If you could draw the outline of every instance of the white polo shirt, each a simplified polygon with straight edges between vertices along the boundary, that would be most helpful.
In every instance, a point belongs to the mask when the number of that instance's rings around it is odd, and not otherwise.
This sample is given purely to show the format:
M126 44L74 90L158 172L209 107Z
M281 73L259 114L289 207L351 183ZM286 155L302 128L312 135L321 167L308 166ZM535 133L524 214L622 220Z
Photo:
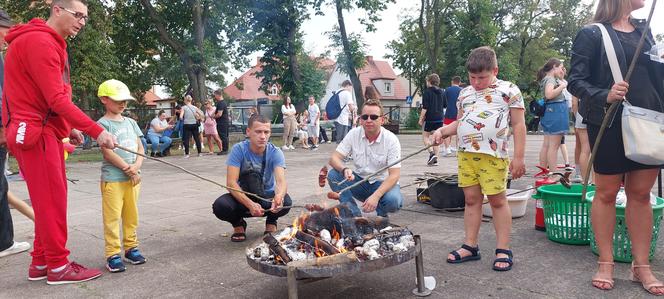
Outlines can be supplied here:
M364 178L389 164L401 159L401 148L399 140L396 135L382 127L378 138L372 143L366 138L364 128L360 127L352 128L335 150L344 156L352 155L355 168L355 172ZM380 174L368 180L372 184L377 181L384 181L388 175L387 169ZM402 163L398 163L389 168L400 168Z

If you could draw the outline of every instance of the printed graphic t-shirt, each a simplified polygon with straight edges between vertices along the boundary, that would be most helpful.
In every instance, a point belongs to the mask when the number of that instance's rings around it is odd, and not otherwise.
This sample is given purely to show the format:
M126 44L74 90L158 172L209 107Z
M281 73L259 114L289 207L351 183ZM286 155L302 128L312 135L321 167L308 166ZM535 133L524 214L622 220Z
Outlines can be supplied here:
M510 81L497 80L486 89L477 91L471 85L460 91L458 101L463 113L457 132L459 139L459 151L486 154L499 158L508 158L509 113L511 108L524 109L524 100L518 87Z

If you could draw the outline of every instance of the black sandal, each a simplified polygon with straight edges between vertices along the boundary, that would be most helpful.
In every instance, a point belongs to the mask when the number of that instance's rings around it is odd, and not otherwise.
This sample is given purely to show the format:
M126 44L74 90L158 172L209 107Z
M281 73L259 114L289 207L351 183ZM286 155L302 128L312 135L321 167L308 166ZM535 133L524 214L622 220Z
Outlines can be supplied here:
M470 245L463 244L460 249L464 249L470 252L472 254L471 255L463 257L459 254L458 249L450 252L455 258L454 260L447 258L447 262L453 264L467 262L465 261L480 260L481 256L479 252L479 246L474 247L468 246Z
M505 254L509 256L506 258L496 258L493 263L493 270L498 271L510 271L513 265L513 254L511 250L507 249L496 249L494 254ZM496 263L507 263L510 265L506 267L498 267L497 268Z
M246 240L246 234L247 222L243 219L241 224L240 226L244 228L245 232L239 233L233 233L231 236L231 241L234 242L242 242Z

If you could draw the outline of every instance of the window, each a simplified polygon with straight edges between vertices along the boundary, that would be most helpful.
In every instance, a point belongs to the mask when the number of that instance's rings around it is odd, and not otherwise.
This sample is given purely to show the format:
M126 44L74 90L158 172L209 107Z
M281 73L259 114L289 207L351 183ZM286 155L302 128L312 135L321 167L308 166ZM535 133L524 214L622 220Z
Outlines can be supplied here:
M275 84L271 87L270 92L269 96L270 94L270 96L274 96L278 95L278 88L276 84Z
M387 93L391 93L392 91L391 85L393 85L389 82L385 82L385 92Z

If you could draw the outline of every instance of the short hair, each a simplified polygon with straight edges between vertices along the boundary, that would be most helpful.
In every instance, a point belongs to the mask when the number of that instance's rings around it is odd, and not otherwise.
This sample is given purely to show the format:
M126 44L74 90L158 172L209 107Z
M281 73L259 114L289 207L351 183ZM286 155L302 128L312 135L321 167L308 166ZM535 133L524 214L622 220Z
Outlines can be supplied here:
M432 73L426 77L426 81L430 84L437 87L440 85L440 78L438 74Z
M369 99L364 102L363 107L372 106L378 107L380 109L380 113L382 116L383 112L383 106L380 100L376 99Z
M218 89L214 91L214 95L222 96L223 92L222 89Z
M249 119L248 124L248 128L252 128L254 123L257 122L259 122L265 124L269 124L270 122L270 120L264 116L260 114L253 114Z
M185 102L189 101L189 102L193 101L193 100L192 96L188 94L188 95L185 96L184 99Z
M157 116L160 116L165 113L165 110L161 109L163 110L160 110L158 111Z
M466 64L466 68L468 72L473 73L479 73L485 71L492 71L498 67L496 55L494 50L487 46L484 46L473 49L468 57Z
M342 82L341 86L345 88L345 87L352 86L353 86L352 82L350 80L346 80Z
M380 98L380 97L375 87L371 85L365 87L365 91L364 96L365 100L371 99L375 100L379 100Z
M51 5L51 9L56 6L68 6L72 4L74 2L79 2L87 6L88 6L87 0L52 0Z
M461 78L458 76L454 76L452 79L452 83L456 84L460 84L461 82Z

